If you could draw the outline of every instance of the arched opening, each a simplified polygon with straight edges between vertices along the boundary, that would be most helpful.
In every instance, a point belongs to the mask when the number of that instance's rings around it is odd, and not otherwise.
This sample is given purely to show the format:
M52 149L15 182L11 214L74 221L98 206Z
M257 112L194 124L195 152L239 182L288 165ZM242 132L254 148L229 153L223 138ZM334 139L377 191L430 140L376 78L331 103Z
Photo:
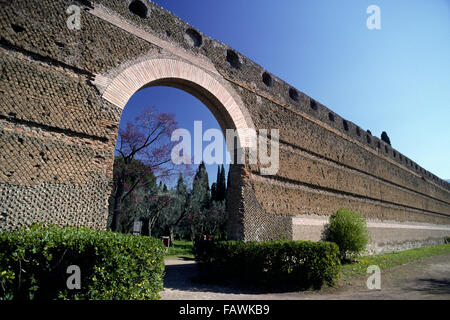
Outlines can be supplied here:
M199 47L201 46L203 41L201 36L200 33L195 30L191 28L190 28L186 30L185 35L186 35L185 37L189 44L195 47Z
M264 72L262 76L262 80L264 84L268 87L272 87L273 85L273 80L271 76L268 72Z
M130 3L129 8L130 12L138 16L143 19L147 18L148 14L148 9L147 7L142 1L138 0L134 0Z
M292 88L290 88L289 91L289 97L294 101L298 102L299 100L299 95L296 89Z
M181 61L166 59L154 59L138 63L124 70L108 83L103 93L105 99L123 109L133 95L156 88L174 88L190 94L204 104L211 113L225 136L226 129L233 129L237 131L237 138L241 146L246 146L246 140L245 129L254 128L248 113L232 90L201 69ZM228 186L240 183L240 175L230 175ZM229 171L233 171L238 165L231 164ZM225 172L229 170L218 169ZM202 128L205 130L210 128Z
M102 77L96 78L95 82L105 86L102 96L108 101L122 109L123 109L131 96L136 92L146 87L158 85L163 86L169 86L181 89L191 94L204 103L216 118L223 130L228 128L238 130L243 133L247 129L254 129L255 127L248 112L240 100L238 95L234 93L232 89L228 87L202 69L191 64L177 60L169 59L150 59L135 64L122 71L111 80ZM246 145L245 138L245 134L240 134L239 137L241 145Z
M227 50L226 61L228 65L234 68L239 69L240 69L241 65L241 62L238 55L233 51L231 50Z

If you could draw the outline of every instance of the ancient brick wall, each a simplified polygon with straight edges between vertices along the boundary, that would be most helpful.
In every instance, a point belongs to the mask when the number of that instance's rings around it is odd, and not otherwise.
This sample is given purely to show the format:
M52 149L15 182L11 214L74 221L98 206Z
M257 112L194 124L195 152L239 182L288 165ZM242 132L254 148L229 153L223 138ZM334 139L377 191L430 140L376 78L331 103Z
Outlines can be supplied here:
M157 5L136 0L56 1L1 1L0 26L0 229L9 229L39 221L104 228L106 224L107 202L111 186L113 154L121 112L128 98L143 86L156 84L178 87L196 96L209 107L223 128L280 129L280 168L275 176L263 176L258 165L233 166L228 201L230 215L230 235L237 239L256 240L287 238L318 240L327 216L343 206L360 211L369 220L374 252L442 241L443 237L450 234L450 185L422 168L401 153L348 120L342 118L312 98L307 96L228 46L210 38ZM67 20L70 15L66 11L72 4L81 8L80 29L68 29Z

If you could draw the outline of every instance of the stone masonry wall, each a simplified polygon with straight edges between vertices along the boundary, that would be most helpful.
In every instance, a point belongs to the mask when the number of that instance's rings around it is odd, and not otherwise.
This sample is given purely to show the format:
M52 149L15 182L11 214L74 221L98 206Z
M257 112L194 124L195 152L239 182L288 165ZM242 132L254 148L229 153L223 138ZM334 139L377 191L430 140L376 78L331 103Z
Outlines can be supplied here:
M385 231L378 223L394 223L402 224L401 231L419 225L429 231L420 235L420 241L430 243L450 233L450 199L450 184L421 167L401 153L348 120L342 118L313 98L309 97L228 46L207 36L155 4L137 0L55 1L16 0L1 1L0 28L0 229L12 229L38 221L103 228L106 224L107 200L111 189L113 154L122 107L112 103L103 95L109 84L127 68L139 62L160 58L177 60L195 66L218 81L237 102L241 112L256 129L280 129L280 167L276 176L263 176L259 165L233 166L228 199L230 218L230 237L248 240L261 240L287 238L299 239L311 237L316 240L324 223L300 218L311 215L322 221L340 207L348 207L359 211L373 223L376 242L390 248L394 242L415 241L413 232L396 237L394 232ZM211 108L223 128L236 127L243 124L231 123L228 111L206 97L204 102ZM65 10L74 4L81 8L81 30L70 30L65 23L69 15ZM182 83L167 79L164 84L179 87L195 95L196 91Z

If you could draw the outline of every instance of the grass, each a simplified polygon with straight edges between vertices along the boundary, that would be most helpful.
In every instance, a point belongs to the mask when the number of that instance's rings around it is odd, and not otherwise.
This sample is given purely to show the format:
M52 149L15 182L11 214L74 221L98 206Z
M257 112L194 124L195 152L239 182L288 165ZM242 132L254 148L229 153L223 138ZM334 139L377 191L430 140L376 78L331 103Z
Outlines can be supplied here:
M376 255L364 256L357 258L355 262L341 265L341 278L343 280L360 276L365 275L369 266L371 265L375 265L379 266L381 270L387 269L396 266L405 264L422 259L427 257L444 254L450 254L450 243L440 245L407 250L399 252L382 254Z
M174 246L169 247L168 251L165 256L165 257L176 258L194 258L194 256L192 252L193 246L193 242L188 240L175 240L174 242Z

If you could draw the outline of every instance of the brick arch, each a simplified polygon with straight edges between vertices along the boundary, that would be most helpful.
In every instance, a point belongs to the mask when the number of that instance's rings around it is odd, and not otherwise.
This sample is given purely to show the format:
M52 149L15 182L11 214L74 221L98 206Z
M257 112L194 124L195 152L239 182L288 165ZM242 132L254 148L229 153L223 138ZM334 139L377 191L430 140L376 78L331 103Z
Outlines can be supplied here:
M248 129L254 129L255 127L244 104L236 99L237 95L233 95L230 88L227 88L207 72L200 68L188 63L179 60L171 59L149 59L144 61L136 63L122 71L110 81L103 93L102 97L117 106L123 109L130 98L134 93L146 87L159 85L175 87L183 90L193 95L203 102L211 111L216 118L223 131L228 128L233 129L237 129L240 134L241 146L247 146L245 136Z

